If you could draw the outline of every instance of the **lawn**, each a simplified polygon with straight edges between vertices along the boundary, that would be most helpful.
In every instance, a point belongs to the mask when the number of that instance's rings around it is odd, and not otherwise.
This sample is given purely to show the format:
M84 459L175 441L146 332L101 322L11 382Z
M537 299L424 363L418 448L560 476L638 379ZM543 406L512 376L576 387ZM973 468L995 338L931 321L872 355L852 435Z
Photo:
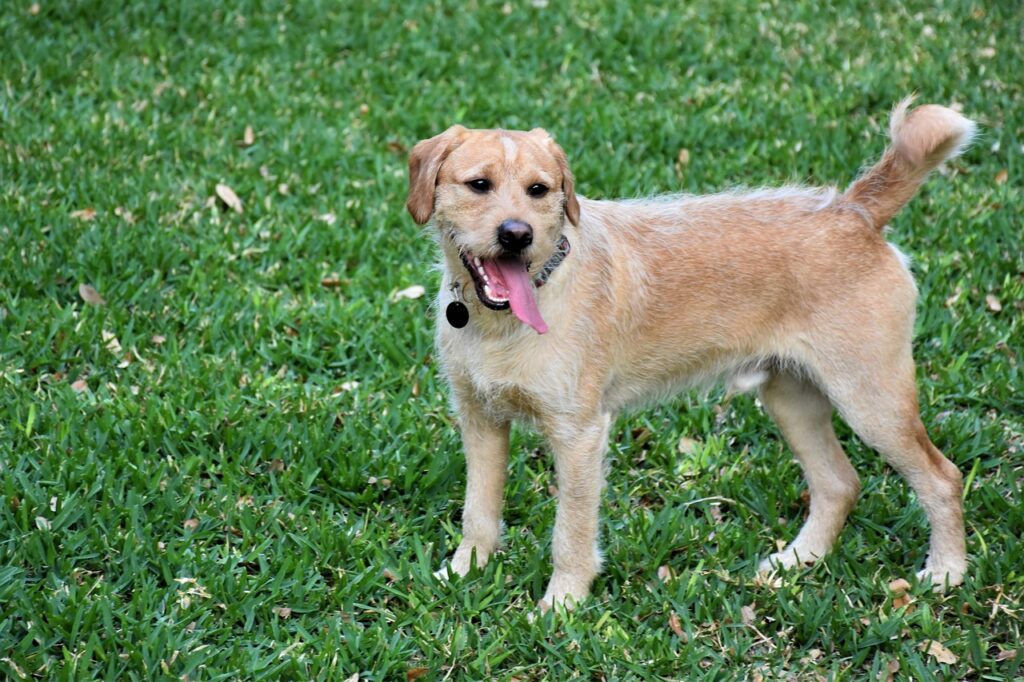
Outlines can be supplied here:
M9 0L0 12L0 672L13 679L627 680L632 679L1008 679L1024 677L1024 508L1022 174L1024 170L1024 10L1017 2L925 1L880 4L769 0L674 2L236 2L231 10L200 1ZM754 581L757 560L795 533L806 511L799 468L753 397L690 396L620 418L613 437L601 524L607 564L589 600L571 614L531 618L549 575L554 476L544 442L525 429L514 432L503 552L482 571L445 585L429 577L457 543L465 465L432 352L435 244L404 212L407 149L455 122L477 127L548 128L566 149L583 195L602 198L792 182L845 184L882 151L889 107L912 90L924 101L955 104L982 126L975 147L932 179L892 224L891 239L912 256L921 294L916 342L922 410L934 441L964 472L970 574L964 586L939 596L918 585L896 599L887 586L924 566L925 516L901 480L842 426L838 428L865 489L833 555L775 586ZM414 286L426 287L422 297L395 295Z

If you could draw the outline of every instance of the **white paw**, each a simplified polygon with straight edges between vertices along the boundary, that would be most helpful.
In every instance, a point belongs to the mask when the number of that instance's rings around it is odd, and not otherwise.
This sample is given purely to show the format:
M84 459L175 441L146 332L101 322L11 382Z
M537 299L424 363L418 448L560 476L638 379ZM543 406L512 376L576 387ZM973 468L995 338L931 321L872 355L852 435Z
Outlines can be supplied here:
M551 578L544 596L538 603L541 612L546 612L554 607L561 607L567 610L571 610L585 599L589 592L590 579L564 572L556 571Z
M760 562L758 572L762 574L770 574L778 571L785 570L801 565L810 565L817 561L825 552L817 553L791 545L784 550L771 555Z
M434 577L441 580L448 580L450 576L455 575L463 577L469 573L475 561L475 565L478 569L482 569L486 565L488 557L486 554L482 554L479 549L471 546L467 547L460 545L450 560L433 573Z
M962 584L966 571L966 560L944 562L934 561L929 558L924 569L916 573L917 578L922 582L931 582L935 591L940 592L944 591L946 587L953 587Z

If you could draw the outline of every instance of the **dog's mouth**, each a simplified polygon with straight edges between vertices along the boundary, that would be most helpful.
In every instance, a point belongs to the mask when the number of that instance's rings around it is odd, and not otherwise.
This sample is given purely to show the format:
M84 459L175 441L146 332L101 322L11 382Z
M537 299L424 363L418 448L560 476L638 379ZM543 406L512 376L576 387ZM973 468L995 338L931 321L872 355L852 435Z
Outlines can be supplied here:
M466 252L460 252L460 258L473 279L477 296L483 305L494 310L503 310L511 308L514 315L521 321L534 329L540 334L546 333L548 328L539 311L537 304L535 287L529 272L529 264L515 257L481 258Z

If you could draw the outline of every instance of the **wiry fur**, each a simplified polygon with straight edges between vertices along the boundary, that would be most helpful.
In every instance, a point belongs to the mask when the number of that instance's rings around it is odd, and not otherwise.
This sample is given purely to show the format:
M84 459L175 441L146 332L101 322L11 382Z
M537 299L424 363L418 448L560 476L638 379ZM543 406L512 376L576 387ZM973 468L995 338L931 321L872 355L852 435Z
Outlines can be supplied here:
M553 448L560 498L553 539L554 573L543 600L550 605L585 596L601 562L597 546L597 511L602 479L602 460L610 423L619 410L721 380L733 390L757 390L804 468L812 498L809 519L791 546L763 561L762 571L817 559L829 550L859 492L859 481L832 431L832 408L913 485L932 525L931 551L922 576L959 584L966 568L959 471L930 443L919 417L911 349L916 290L903 256L883 239L880 228L909 198L931 168L962 149L974 129L970 121L943 107L927 106L908 113L906 100L893 113L892 144L883 157L845 192L800 188L620 201L593 201L576 196L564 155L545 132L451 130L416 147L411 164L410 209L420 222L433 214L444 259L440 310L457 295L470 307L470 324L461 330L439 323L437 346L459 418L467 460L468 480L462 539L449 567L460 575L487 560L498 544L510 422L525 419L543 432ZM507 312L488 310L477 300L459 252L494 253L496 225L510 217L534 225L534 243L526 254L534 273L550 256L561 233L569 236L571 254L537 293L538 305L551 331L540 336ZM544 200L525 198L522 188L539 176L557 188ZM484 197L467 192L467 173L490 176L495 189Z

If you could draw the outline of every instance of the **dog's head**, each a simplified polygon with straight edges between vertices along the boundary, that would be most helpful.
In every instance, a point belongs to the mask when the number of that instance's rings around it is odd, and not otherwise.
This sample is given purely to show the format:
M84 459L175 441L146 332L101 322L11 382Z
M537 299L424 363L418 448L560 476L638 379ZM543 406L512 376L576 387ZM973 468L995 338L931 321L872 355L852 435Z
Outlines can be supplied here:
M537 310L532 281L558 248L566 220L576 226L581 212L565 154L546 131L470 130L457 125L439 135L416 144L409 159L410 183L407 207L416 222L423 225L433 217L447 255L466 271L453 274L460 279L472 280L479 301L488 308L502 310L510 307L517 317L542 333L547 329Z

